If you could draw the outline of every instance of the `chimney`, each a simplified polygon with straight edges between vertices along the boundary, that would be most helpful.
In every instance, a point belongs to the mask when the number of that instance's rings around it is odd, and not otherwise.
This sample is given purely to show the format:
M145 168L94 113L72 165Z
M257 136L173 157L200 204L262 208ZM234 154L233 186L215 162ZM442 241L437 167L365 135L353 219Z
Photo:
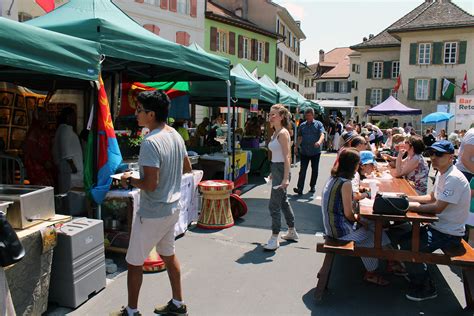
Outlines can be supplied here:
M374 34L369 34L369 39L370 39L374 38Z
M300 26L301 28L301 21L295 21L295 22L299 28Z
M367 37L363 37L363 42L366 42L368 40Z
M324 59L325 53L323 49L322 48L319 52L319 62L324 62Z

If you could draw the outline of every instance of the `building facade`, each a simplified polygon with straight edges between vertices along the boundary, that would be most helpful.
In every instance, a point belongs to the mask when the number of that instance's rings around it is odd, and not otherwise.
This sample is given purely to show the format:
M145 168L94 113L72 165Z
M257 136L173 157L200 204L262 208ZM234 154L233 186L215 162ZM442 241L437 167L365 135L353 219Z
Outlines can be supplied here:
M276 74L275 62L276 56L276 52L277 34L266 31L255 24L245 19L237 12L231 11L217 4L212 1L208 0L206 9L205 32L204 48L210 52L228 58L233 66L240 63L251 72L256 73L259 77L266 75L275 80Z
M358 103L370 107L384 101L388 96L392 95L405 105L422 110L423 115L436 111L440 105L446 105L455 100L455 96L448 101L442 96L443 80L447 79L456 85L455 95L461 95L461 87L465 73L474 77L474 17L449 0L427 0L379 34L351 47L359 53L360 57L351 57L351 62L360 64L359 89L352 92L352 97L358 99ZM400 75L401 86L397 93L393 89ZM411 122L411 116L400 121Z
M319 53L319 61L316 65L315 77L316 85L316 100L337 100L350 101L351 97L351 85L349 80L350 74L350 64L349 55L354 52L348 48L336 48L327 53L322 50Z
M314 100L316 97L316 81L314 77L316 70L317 64L307 65L306 61L305 63L300 63L299 72L299 93L309 100Z

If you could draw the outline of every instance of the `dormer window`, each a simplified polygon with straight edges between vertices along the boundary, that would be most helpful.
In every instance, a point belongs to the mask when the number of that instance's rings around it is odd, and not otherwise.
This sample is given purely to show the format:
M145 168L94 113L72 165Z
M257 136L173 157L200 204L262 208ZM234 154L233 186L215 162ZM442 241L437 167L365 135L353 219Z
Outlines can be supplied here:
M239 8L235 10L235 15L239 17L242 17L242 10L243 9Z

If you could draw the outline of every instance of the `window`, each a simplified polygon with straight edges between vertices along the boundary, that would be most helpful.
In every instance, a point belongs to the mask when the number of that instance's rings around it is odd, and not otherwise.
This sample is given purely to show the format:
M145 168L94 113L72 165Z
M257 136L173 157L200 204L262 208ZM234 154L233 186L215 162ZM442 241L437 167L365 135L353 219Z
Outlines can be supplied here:
M144 0L144 4L145 3L158 6L160 5L160 0Z
M430 64L431 56L431 43L420 43L419 46L418 63L421 64Z
M347 93L348 91L348 82L346 81L341 81L339 84L339 92L342 93Z
M251 47L250 43L250 39L245 37L243 39L243 58L246 59L250 59L251 52L250 51Z
M448 42L444 43L444 64L454 64L456 63L457 49L458 51L457 47L458 43L456 42Z
M309 84L310 80L309 79L305 79L304 82L304 87L309 87Z
M393 79L397 79L399 77L400 69L400 62L398 61L393 61L392 64L392 71L391 78Z
M329 81L327 82L326 83L326 92L334 92L335 87L334 82L330 81Z
M428 100L429 90L428 91L429 80L427 79L417 79L416 82L416 100Z
M374 62L373 65L373 71L372 78L375 79L382 79L383 71L383 62Z
M295 37L293 37L293 49L296 50L297 46L297 38Z
M390 92L391 96L392 96L396 99L398 99L398 91L396 91L393 89L391 89L391 94Z
M292 35L290 31L288 29L287 33L286 44L290 49L291 47L291 37Z
M190 13L190 0L177 0L177 12L182 14L189 15Z
M227 32L222 30L218 30L217 32L216 51L227 53L229 52L228 39L228 34Z
M29 14L24 12L19 12L18 15L18 21L21 22L27 21L32 19L33 18L32 15ZM1 15L1 10L0 12L0 17Z
M279 49L277 49L277 67L281 69L283 65L283 54L281 50Z
M257 60L258 62L262 62L264 61L265 51L265 45L264 43L259 41L258 43L257 41Z
M371 91L371 95L370 104L373 106L380 104L382 101L382 89L372 89Z
M360 66L358 63L356 66L356 73L358 73L359 75L360 71Z

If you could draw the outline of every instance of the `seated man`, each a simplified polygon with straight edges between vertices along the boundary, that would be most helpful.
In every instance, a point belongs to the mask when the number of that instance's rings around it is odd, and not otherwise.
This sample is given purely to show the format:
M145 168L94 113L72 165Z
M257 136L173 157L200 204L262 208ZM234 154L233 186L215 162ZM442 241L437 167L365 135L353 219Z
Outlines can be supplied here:
M433 252L438 249L454 247L460 244L465 232L465 224L468 218L470 203L470 194L469 183L461 172L453 165L454 149L452 143L446 140L436 142L427 149L434 168L439 171L432 193L424 196L410 196L410 210L426 213L436 214L439 220L421 228L420 233L420 252ZM406 263L407 269L411 283L406 298L415 301L420 301L437 297L437 291L429 275L426 264L412 263ZM410 237L404 238L401 244L402 249L411 249L411 231Z

